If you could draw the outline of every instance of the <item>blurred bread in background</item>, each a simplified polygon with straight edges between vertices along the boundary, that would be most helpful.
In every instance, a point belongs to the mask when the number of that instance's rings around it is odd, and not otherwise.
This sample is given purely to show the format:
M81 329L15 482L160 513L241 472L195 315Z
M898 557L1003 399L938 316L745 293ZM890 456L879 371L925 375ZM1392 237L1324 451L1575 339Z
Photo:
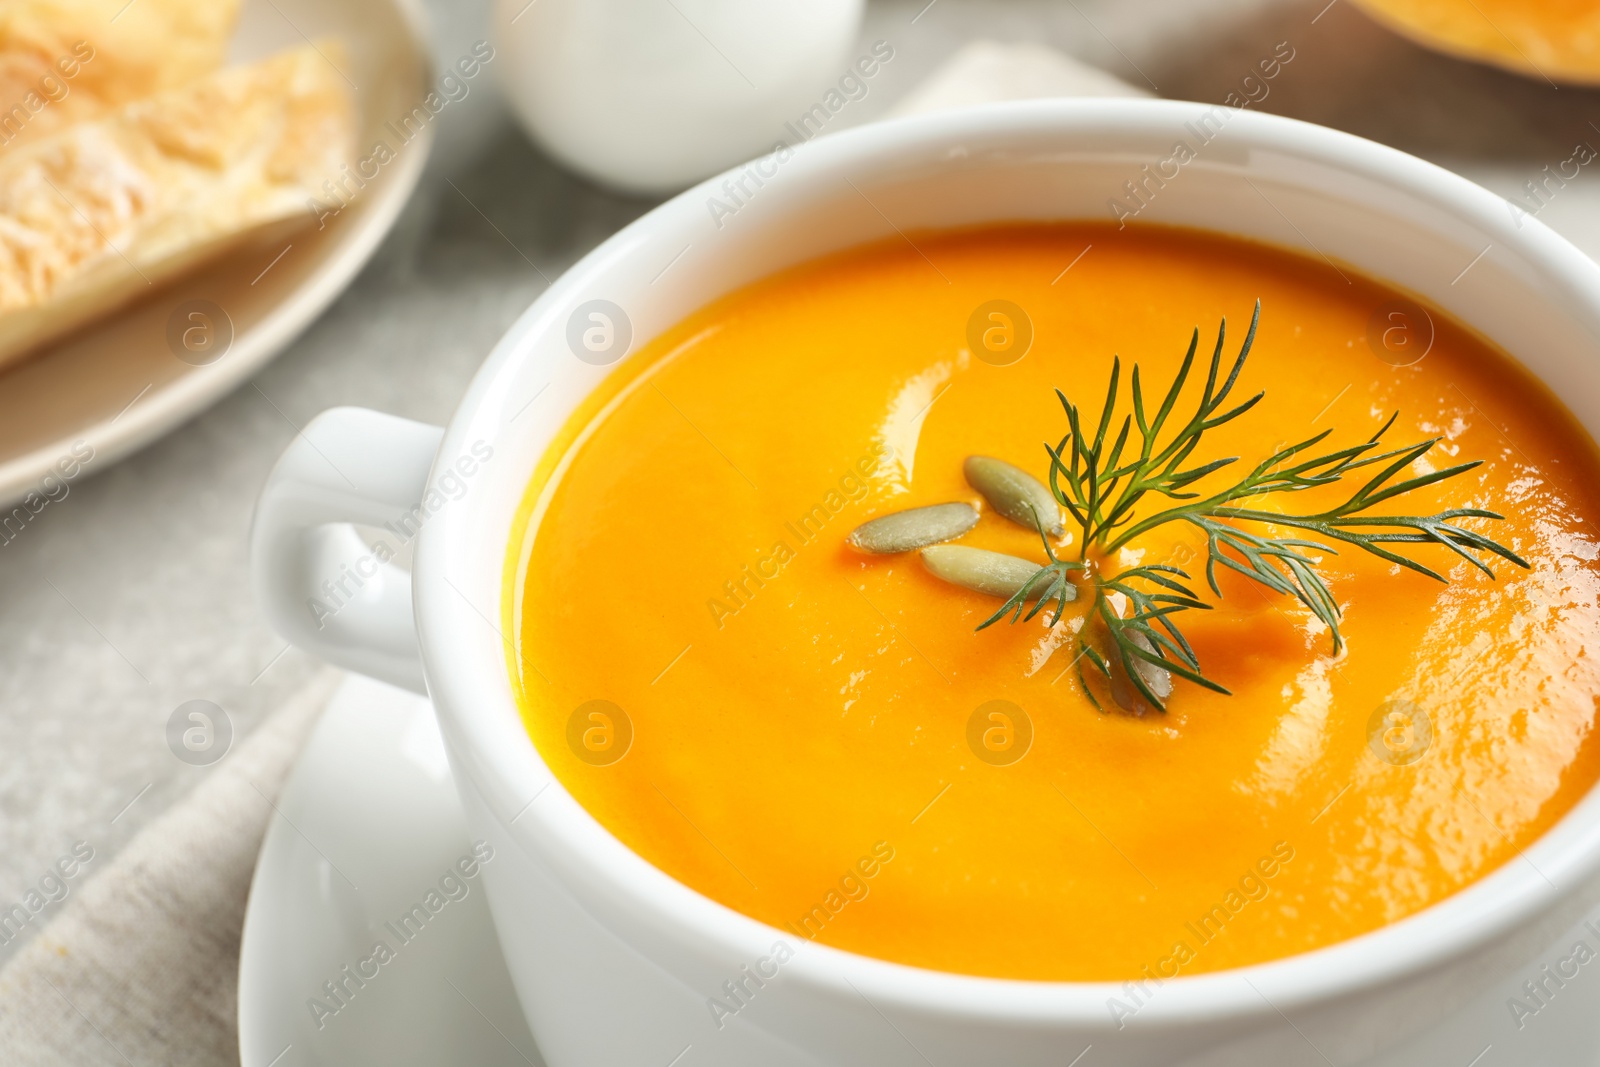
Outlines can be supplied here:
M1591 0L1357 0L1358 5L1383 24L1429 48L1551 82L1600 85L1600 5Z
M93 119L125 104L203 78L222 67L238 15L239 0L55 0L0 0L0 153L77 122Z
M308 203L353 155L354 103L335 64L340 60L336 43L323 42L212 75L122 106L93 121L68 126L0 153L0 366L144 294L270 224L313 217Z

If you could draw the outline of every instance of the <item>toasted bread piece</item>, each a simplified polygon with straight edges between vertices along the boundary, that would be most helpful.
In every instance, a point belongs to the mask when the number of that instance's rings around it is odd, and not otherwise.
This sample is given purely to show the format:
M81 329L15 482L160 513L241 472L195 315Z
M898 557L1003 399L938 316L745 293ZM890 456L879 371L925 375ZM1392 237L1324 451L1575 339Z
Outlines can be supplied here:
M1428 48L1500 67L1543 81L1600 86L1600 10L1592 0L1359 0L1359 6L1379 21Z
M0 152L45 136L68 125L94 119L124 105L208 76L221 68L238 14L239 0L44 0L0 0Z
M321 52L308 46L247 66L227 69L191 85L131 104L99 121L74 126L0 156L0 365L146 292L267 224L314 215L309 202L353 155L353 105L344 80L330 62L340 58L335 45L323 43Z

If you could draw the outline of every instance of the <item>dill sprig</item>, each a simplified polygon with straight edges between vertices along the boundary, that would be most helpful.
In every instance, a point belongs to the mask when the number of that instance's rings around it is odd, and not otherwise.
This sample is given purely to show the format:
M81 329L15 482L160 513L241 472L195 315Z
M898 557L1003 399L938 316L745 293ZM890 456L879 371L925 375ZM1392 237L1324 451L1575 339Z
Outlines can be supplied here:
M1165 523L1186 522L1206 535L1206 583L1220 599L1216 568L1227 568L1273 591L1299 599L1330 631L1335 655L1344 647L1340 608L1311 553L1338 554L1328 542L1346 544L1443 583L1447 577L1388 546L1438 544L1493 577L1485 556L1497 556L1525 569L1529 563L1495 540L1457 524L1460 519L1502 520L1502 515L1482 508L1458 507L1426 515L1368 514L1375 507L1479 467L1479 460L1400 478L1438 442L1437 437L1390 449L1382 443L1398 412L1366 441L1325 452L1315 451L1332 429L1277 450L1231 483L1215 476L1239 461L1237 456L1187 464L1208 431L1242 416L1264 399L1262 392L1230 407L1229 400L1254 342L1260 318L1259 300L1239 353L1223 376L1226 319L1222 321L1195 411L1181 426L1172 419L1195 363L1200 333L1195 329L1182 364L1151 417L1137 364L1130 374L1131 408L1112 435L1120 399L1121 360L1115 359L1099 419L1088 433L1082 411L1057 389L1069 429L1049 453L1049 489L1079 527L1078 560L1062 561L1044 538L1049 562L978 629L1003 619L1031 619L1052 600L1057 607L1048 624L1060 624L1074 573L1092 586L1092 602L1077 635L1079 678L1098 707L1083 670L1086 664L1110 681L1126 680L1154 707L1165 711L1166 672L1220 693L1229 691L1206 676L1174 619L1185 611L1210 608L1185 583L1191 576L1174 565L1135 566L1108 575L1097 562ZM1338 506L1301 514L1260 508L1262 498L1301 492L1340 482L1360 471L1368 478ZM1041 582L1045 591L1024 617L1023 608ZM1139 505L1154 502L1157 509L1139 516Z

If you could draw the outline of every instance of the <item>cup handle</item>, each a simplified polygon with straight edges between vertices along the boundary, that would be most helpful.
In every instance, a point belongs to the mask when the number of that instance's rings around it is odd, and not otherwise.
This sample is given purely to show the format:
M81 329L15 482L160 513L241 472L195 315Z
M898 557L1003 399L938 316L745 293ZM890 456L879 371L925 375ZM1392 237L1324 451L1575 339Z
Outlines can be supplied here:
M411 573L393 562L390 546L375 548L356 532L353 523L384 531L388 541L409 542L420 526L420 508L443 429L362 408L344 407L322 412L298 435L276 463L259 497L251 537L252 588L269 625L288 641L338 665L426 695L413 611Z

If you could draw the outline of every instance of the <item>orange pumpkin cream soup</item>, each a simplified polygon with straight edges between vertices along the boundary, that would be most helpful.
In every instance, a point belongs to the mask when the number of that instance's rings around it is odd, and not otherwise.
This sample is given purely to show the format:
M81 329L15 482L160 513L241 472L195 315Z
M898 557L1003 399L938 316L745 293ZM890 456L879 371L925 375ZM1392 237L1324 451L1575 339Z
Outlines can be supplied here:
M1266 247L1175 229L1032 225L924 235L851 250L756 283L699 311L626 360L566 425L532 481L508 561L507 614L525 723L543 758L578 801L627 846L684 884L793 938L932 969L1025 980L1115 980L1197 974L1317 949L1409 916L1512 860L1596 782L1600 628L1600 461L1593 442L1552 395L1502 352L1440 313L1348 270Z

